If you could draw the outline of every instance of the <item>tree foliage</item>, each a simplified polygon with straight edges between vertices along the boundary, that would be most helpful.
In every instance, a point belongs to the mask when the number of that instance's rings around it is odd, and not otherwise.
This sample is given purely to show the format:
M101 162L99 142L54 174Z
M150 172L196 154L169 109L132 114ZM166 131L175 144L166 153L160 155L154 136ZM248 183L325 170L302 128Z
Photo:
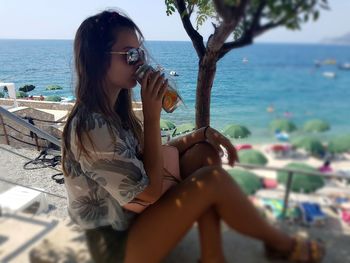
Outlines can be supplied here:
M199 59L199 64L196 105L196 123L197 127L209 125L210 105L210 94L216 71L216 62L233 49L242 47L253 43L254 38L276 27L284 27L291 30L297 30L301 29L302 24L311 20L318 20L321 9L329 9L328 0L215 0L165 0L166 12L168 16L178 13L185 29L193 44ZM197 30L207 22L211 22L213 26L213 32L206 42L203 37Z

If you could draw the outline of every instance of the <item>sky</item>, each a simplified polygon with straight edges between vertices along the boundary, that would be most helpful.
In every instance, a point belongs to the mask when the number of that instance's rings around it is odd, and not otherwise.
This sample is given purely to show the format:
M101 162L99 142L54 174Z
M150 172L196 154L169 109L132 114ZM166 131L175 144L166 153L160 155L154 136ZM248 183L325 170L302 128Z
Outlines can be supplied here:
M46 0L0 0L0 12L1 16L0 31L0 39L73 39L77 28L84 19L89 16L108 8L117 8L123 11L132 18L142 31L147 40L165 40L190 41L184 29L177 13L169 17L165 14L165 7L164 0L58 0L54 1ZM338 37L350 32L350 0L328 0L331 7L331 11L323 11L318 21L308 23L303 26L301 31L292 31L281 28L275 29L264 34L255 40L258 42L316 43L325 38ZM208 23L199 30L205 40L213 31L211 24Z

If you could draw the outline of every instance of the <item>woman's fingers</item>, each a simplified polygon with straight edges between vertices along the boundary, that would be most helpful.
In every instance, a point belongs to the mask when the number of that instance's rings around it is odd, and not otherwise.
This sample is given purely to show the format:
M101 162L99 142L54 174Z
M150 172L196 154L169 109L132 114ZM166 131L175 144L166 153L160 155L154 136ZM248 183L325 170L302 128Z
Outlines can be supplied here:
M152 71L149 69L148 69L145 74L142 80L141 87L142 85L142 87L145 91L148 90L148 83L150 76L150 75Z
M165 93L167 90L168 84L168 80L166 79L162 84L159 90L157 97L157 99L162 99L164 97Z
M159 70L158 72L151 72L145 75L145 78L142 80L148 79L148 81L143 82L143 85L145 85L145 91L152 97L158 99L163 97L160 95L164 95L165 89L164 84L166 87L164 79L164 74L160 74Z
M228 161L231 166L233 166L235 161L237 160L237 153L235 148L229 139L228 139L222 135L221 135L223 139L222 138L222 143L221 143L226 150L227 152L228 157Z
M209 126L206 133L207 135L207 139L217 150L221 157L223 153L221 147L221 145L226 149L228 156L228 161L231 166L233 166L235 161L239 158L237 158L237 153L235 148L232 144L231 141L221 134L221 133L210 127Z
M206 132L207 140L212 146L216 149L220 156L223 156L223 152L220 146L222 143L222 139L219 132L218 132L214 129L210 127L208 127Z
M232 144L232 147L226 148L227 150L228 155L228 159L229 165L233 166L236 161L238 161L238 157L237 152L234 146Z
M149 85L150 89L150 91L153 95L155 93L154 90L154 89L156 86L156 84L160 76L160 72L158 71L156 72L155 72L152 74L148 85Z
M164 74L160 74L162 75L158 75L153 87L152 94L155 97L157 97L162 86L164 82Z

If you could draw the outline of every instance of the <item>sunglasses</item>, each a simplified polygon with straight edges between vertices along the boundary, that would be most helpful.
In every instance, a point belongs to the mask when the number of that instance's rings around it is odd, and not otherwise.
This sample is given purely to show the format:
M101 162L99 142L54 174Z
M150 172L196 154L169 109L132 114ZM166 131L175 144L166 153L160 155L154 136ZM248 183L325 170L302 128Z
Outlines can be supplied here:
M126 55L126 61L128 65L133 65L140 61L144 61L145 59L145 51L141 48L132 48L125 52L110 51L109 53L111 54Z

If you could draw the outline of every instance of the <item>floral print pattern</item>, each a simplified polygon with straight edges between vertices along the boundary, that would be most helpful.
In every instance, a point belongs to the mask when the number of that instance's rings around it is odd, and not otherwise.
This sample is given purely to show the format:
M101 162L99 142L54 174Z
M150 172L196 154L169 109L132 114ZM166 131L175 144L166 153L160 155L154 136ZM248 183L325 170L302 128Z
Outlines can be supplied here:
M68 205L69 216L83 228L88 229L106 225L111 225L118 230L123 230L127 229L135 214L122 208L122 206L129 202L147 187L149 181L144 169L142 161L138 159L136 155L139 145L137 140L130 130L125 130L119 122L112 124L113 135L108 128L106 119L99 114L94 113L86 118L86 128L88 135L93 141L94 147L91 147L88 142L84 145L89 152L89 157L82 154L78 156L74 132L74 121L72 122L71 135L71 150L66 161L66 168L68 175L65 179L65 184L69 200Z

